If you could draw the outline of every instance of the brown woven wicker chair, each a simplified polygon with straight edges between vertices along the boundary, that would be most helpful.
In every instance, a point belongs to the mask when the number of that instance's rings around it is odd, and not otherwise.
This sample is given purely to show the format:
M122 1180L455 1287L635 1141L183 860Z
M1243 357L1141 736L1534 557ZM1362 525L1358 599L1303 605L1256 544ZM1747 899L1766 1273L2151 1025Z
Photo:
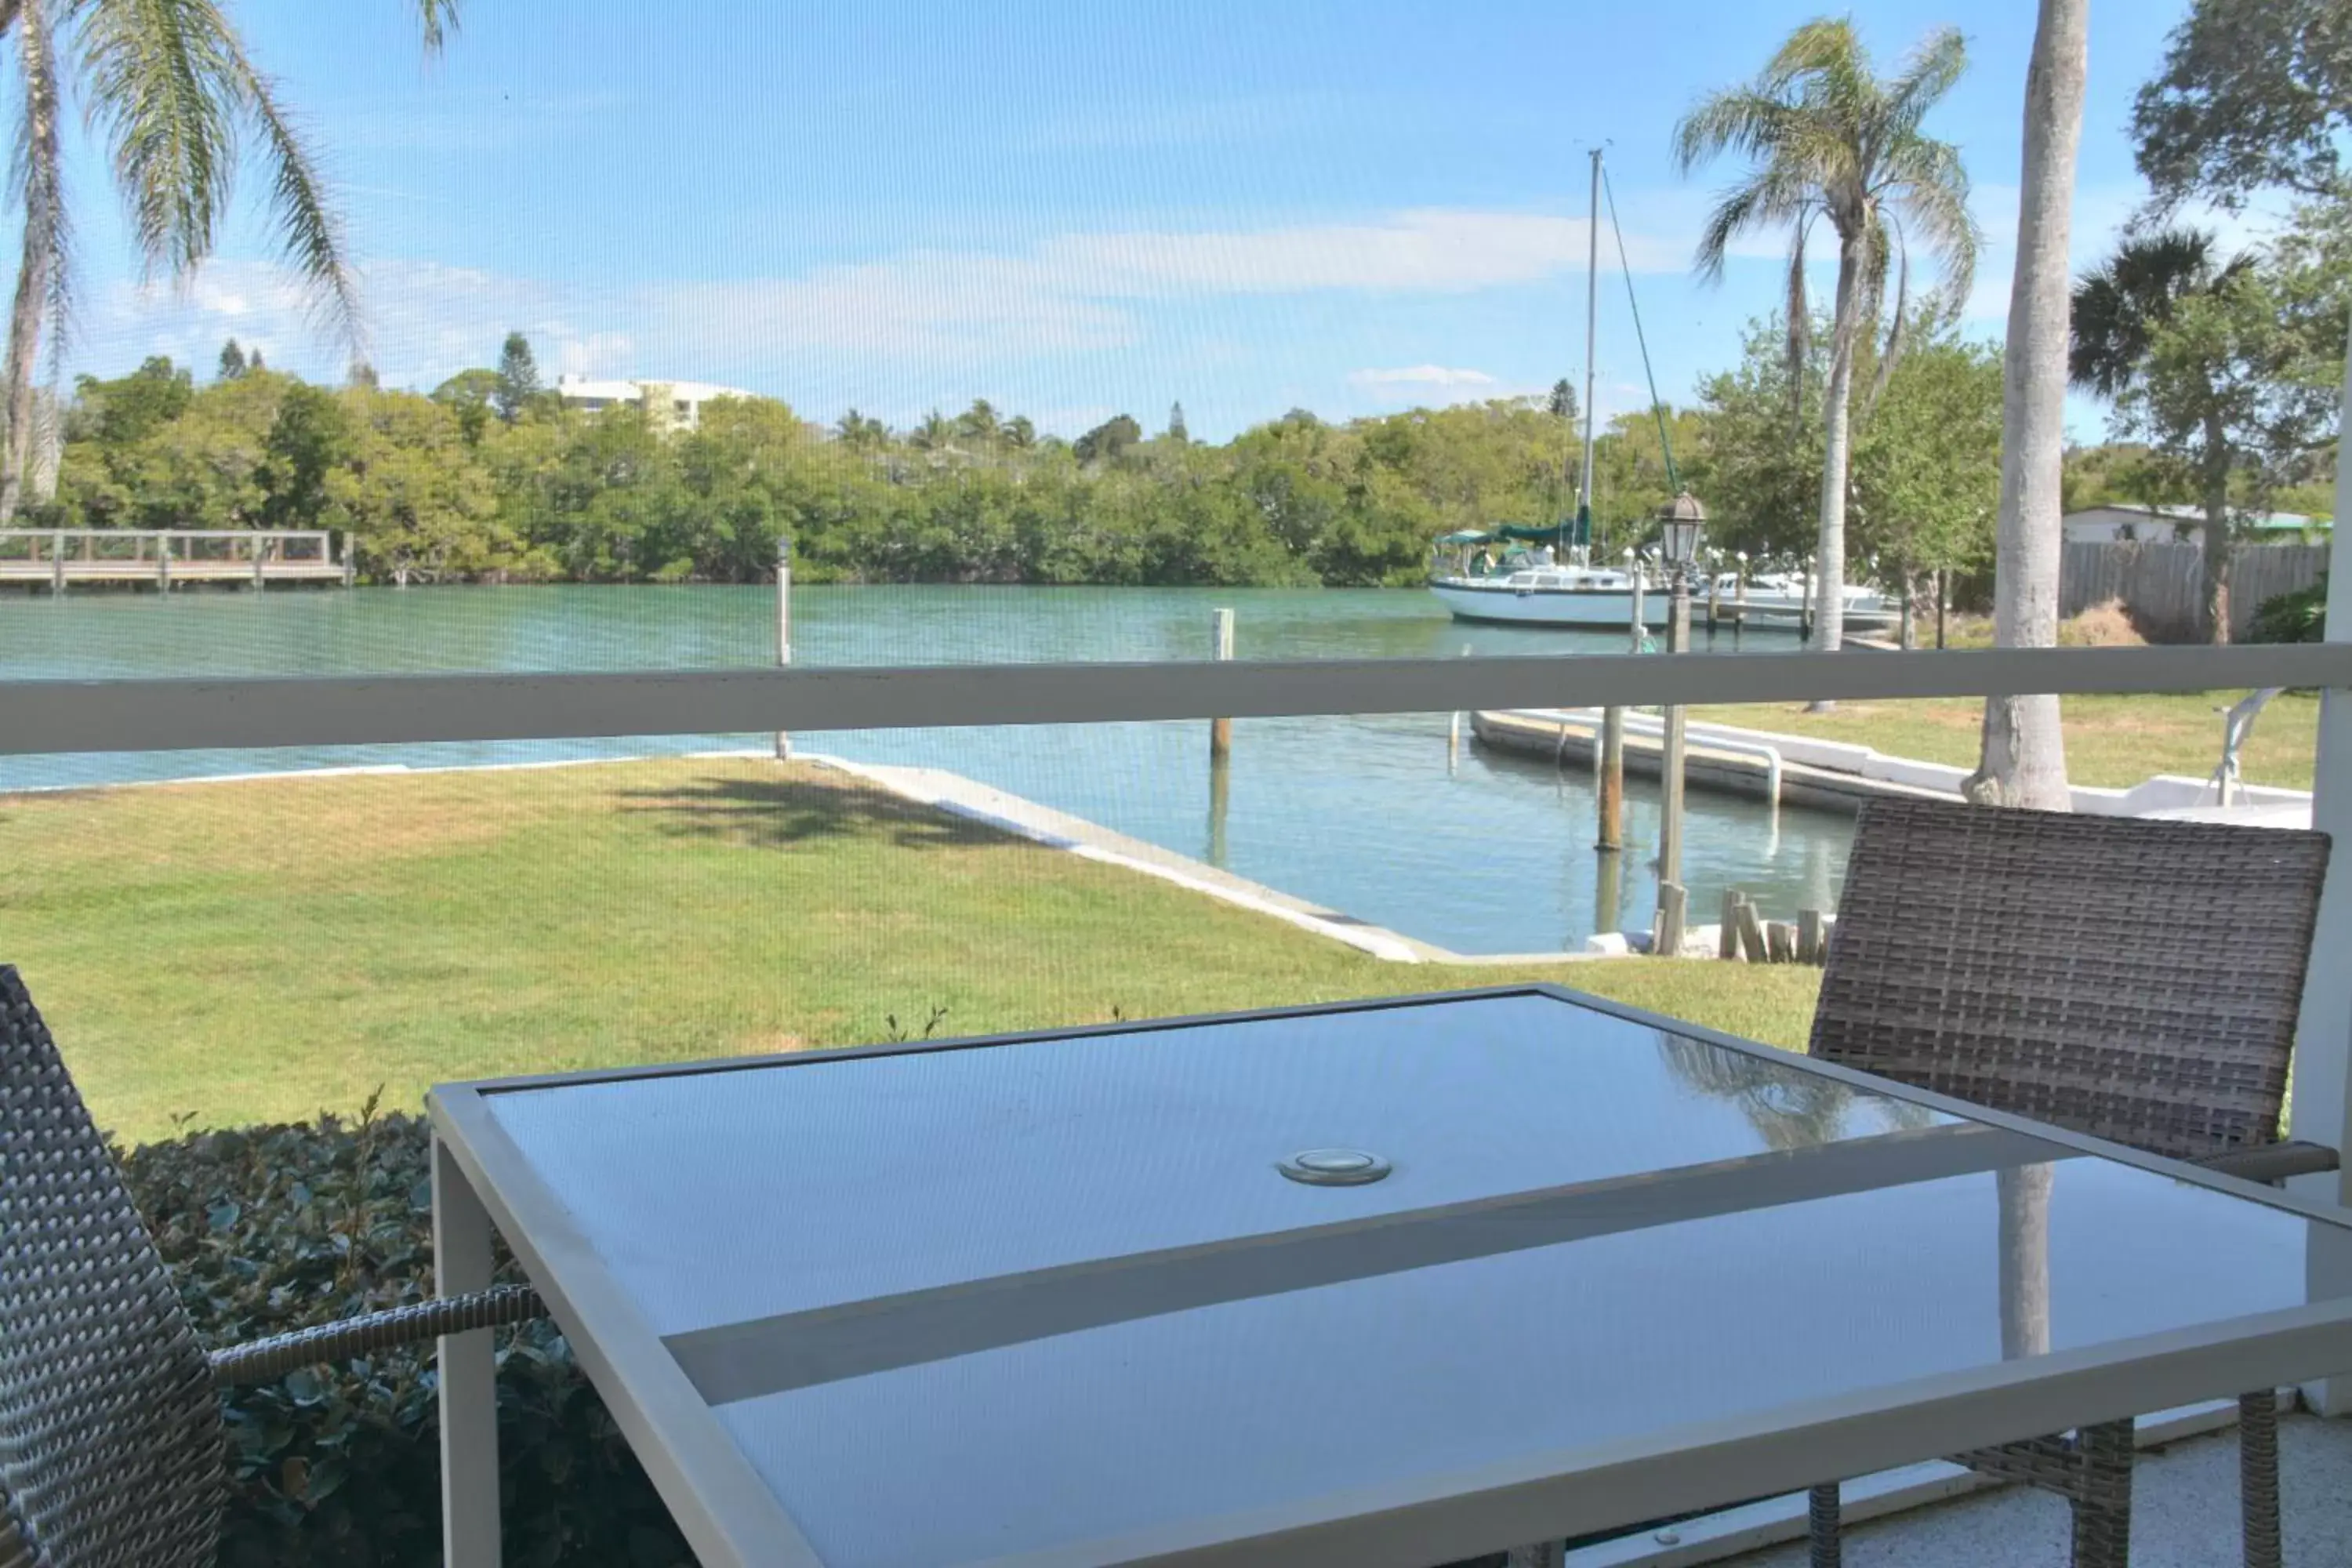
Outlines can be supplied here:
M209 1568L226 1485L226 1440L215 1390L223 1384L269 1381L293 1370L455 1332L519 1321L542 1313L535 1292L521 1286L435 1300L208 1353L197 1342L167 1272L16 970L0 965L0 1568Z
M2329 847L2325 834L1973 807L1925 801L1875 801L1858 823L1811 1036L1811 1054L1917 1087L2262 1182L2336 1168L2334 1151L2276 1142L2303 984ZM2129 1420L1954 1458L1971 1468L2055 1489L2074 1504L2075 1568L2121 1568L2127 1562L2133 1429ZM2274 1392L2240 1400L2245 1556L2249 1568L2276 1568L2280 1561ZM1822 1568L1839 1563L1839 1491L1833 1483L1812 1491L1812 1563Z

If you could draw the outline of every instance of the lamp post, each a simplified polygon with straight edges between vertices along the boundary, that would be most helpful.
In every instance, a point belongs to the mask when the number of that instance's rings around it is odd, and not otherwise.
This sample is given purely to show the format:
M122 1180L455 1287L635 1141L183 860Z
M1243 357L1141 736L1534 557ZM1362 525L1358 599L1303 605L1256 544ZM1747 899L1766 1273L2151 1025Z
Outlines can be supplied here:
M1685 713L1681 706L1667 706L1663 713L1664 731L1662 762L1663 807L1657 870L1659 916L1653 952L1667 956L1678 955L1681 947L1687 897L1679 879L1685 810ZM1663 552L1673 576L1667 652L1677 655L1689 651L1690 569L1698 553L1706 519L1705 508L1686 490L1659 511Z

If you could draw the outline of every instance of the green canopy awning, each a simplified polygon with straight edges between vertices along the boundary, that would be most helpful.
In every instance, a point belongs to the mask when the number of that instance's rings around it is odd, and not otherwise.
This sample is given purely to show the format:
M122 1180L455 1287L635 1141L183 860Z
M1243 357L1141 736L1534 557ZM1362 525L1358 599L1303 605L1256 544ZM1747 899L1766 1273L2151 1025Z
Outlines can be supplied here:
M1557 524L1539 526L1499 524L1486 531L1462 530L1442 536L1437 542L1442 545L1458 546L1511 542L1544 543L1588 542L1580 537L1577 524L1571 521L1564 520Z

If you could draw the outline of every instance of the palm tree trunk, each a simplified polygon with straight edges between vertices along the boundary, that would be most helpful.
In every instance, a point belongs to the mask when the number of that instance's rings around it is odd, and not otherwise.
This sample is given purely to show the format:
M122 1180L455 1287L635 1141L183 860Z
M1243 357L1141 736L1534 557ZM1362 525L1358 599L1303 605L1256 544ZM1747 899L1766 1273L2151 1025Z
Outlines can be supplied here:
M2005 360L2001 496L1996 556L1995 643L2003 647L2054 647L2058 616L2063 412L2069 350L2071 213L2086 74L2088 0L2042 0L2027 84L2019 235ZM2060 811L2070 806L2057 698L1995 696L1987 699L1979 768L1965 787L1972 800Z
M20 192L24 202L23 258L13 301L5 366L0 372L5 382L5 441L0 451L0 528L16 521L35 445L34 374L40 350L41 331L56 289L63 222L58 179L58 134L55 65L46 5L24 0L16 17L26 98L20 162Z
M1850 399L1853 367L1859 328L1860 289L1869 237L1858 221L1853 234L1842 237L1831 363L1824 399L1825 444L1819 518L1817 574L1815 586L1815 649L1834 652L1842 646L1847 495L1851 462ZM1821 700L1810 704L1809 711L1832 711L1834 702Z
M2228 481L2230 468L2227 431L2218 412L2206 416L2202 507L2205 520L2203 533L2203 611L2209 641L2215 646L2228 645L2231 639L2230 593L2231 543L2229 524Z

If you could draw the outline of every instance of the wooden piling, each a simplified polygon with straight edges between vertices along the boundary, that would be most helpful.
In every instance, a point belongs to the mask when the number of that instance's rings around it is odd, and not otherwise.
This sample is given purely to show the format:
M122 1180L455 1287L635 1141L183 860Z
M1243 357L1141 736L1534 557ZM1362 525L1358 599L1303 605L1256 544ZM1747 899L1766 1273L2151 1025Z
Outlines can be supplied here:
M1599 820L1596 847L1603 852L1618 852L1623 846L1624 737L1623 709L1611 706L1603 710L1596 792Z
M780 537L777 542L776 571L777 592L775 630L776 662L781 668L792 665L791 619L792 563L790 538ZM779 731L774 734L774 755L780 761L791 760L793 753L789 732Z
M1793 923L1785 921L1770 921L1765 927L1769 962L1775 963L1787 963L1794 961L1796 949L1796 928Z
M1739 903L1738 918L1742 952L1748 962L1760 963L1769 962L1769 942L1762 923L1754 904L1742 897Z
M1218 662L1229 662L1234 658L1234 611L1230 608L1218 608L1213 614L1213 658ZM1211 721L1211 754L1213 764L1222 764L1229 761L1232 742L1232 719L1217 718Z
M1659 906L1654 952L1655 956L1676 957L1680 954L1686 926L1686 890L1678 883L1662 883L1659 889Z
M1743 900L1738 890L1727 889L1723 895L1717 941L1717 958L1726 961L1736 961L1739 955L1738 911Z
M1800 910L1797 931L1797 953L1799 963L1819 965L1826 962L1825 928L1822 912L1815 908Z

